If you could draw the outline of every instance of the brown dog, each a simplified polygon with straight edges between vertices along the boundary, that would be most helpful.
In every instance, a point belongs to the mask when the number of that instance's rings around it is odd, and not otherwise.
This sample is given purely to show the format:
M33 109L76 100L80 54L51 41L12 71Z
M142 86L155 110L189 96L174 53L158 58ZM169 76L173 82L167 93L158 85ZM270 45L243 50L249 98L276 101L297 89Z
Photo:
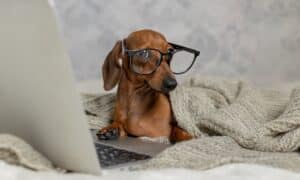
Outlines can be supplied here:
M147 75L142 75L134 73L130 68L129 58L123 51L124 46L128 49L131 50L147 48L154 48L166 53L168 49L173 47L166 41L166 38L160 33L150 30L142 30L131 33L124 41L124 45L122 46L122 41L118 41L107 56L103 65L102 70L105 90L110 90L118 84L117 96L113 120L112 124L100 130L97 135L98 135L99 139L113 139L117 137L129 135L137 136L158 137L163 136L168 137L174 142L186 140L193 138L187 132L177 126L177 124L174 120L170 103L168 97L168 92L174 89L177 84L176 80L170 69L169 64L165 58L162 59L161 63L154 73Z

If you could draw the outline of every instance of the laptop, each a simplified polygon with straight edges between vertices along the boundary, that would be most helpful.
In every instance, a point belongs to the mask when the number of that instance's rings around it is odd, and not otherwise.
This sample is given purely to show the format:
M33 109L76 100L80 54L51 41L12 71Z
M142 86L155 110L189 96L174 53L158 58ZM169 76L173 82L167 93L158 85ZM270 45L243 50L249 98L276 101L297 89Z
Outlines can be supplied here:
M165 149L168 145L143 141L137 138L124 138L113 141L98 141L95 137L95 131L90 131L80 98L79 92L77 92L69 58L64 49L60 40L55 17L50 6L46 0L9 0L0 2L0 21L1 25L0 32L0 133L10 133L22 138L44 155L56 165L69 170L80 172L96 174L100 174L100 164L104 167L119 167L129 162L134 163L143 162Z

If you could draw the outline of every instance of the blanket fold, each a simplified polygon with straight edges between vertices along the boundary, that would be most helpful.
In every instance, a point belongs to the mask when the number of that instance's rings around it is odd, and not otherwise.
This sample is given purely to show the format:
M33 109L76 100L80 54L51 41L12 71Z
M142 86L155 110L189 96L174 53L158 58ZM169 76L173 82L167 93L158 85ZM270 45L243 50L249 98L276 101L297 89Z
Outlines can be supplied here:
M42 155L34 149L24 141L17 137L13 135L7 134L1 134L0 137L0 159L5 161L10 164L22 166L34 170L53 170L54 168L53 164Z
M228 163L252 163L268 165L287 169L300 172L300 156L299 152L300 142L300 86L294 88L289 91L284 91L273 89L267 89L257 88L244 81L215 78L194 77L189 79L170 93L170 99L175 118L179 126L193 135L195 139L177 144L167 149L146 163L132 169L142 169L165 168L175 167L180 168L188 168L204 170ZM112 116L115 99L115 94L107 94L105 95L83 95L82 97L90 126L91 128L96 129L104 127L112 120ZM0 159L4 159L12 163L39 170L53 168L50 162L46 160L32 149L33 159L23 157L22 151L9 147L15 145L1 140L4 136L0 136ZM6 148L2 148L4 143L6 143ZM39 161L34 160L37 156Z
M205 128L218 134L231 137L242 146L248 149L252 149L261 151L280 152L290 152L295 151L299 148L300 138L300 115L300 88L294 89L290 96L282 92L273 90L265 90L254 88L242 81L216 80L208 79L192 78L184 87L176 89L174 92L171 92L171 101L175 116L180 126L199 138L202 133L201 129Z
M297 171L300 171L300 158L298 150L300 145L300 88L296 87L289 92L272 89L265 89L257 88L244 81L215 78L209 78L193 77L187 81L170 93L170 99L174 114L179 126L193 135L196 139L178 144L166 150L154 158L144 165L132 169L137 169L177 167L199 169L206 169L227 163L237 162L238 163L250 163L265 164ZM107 105L104 117L108 115L109 109ZM96 102L104 102L104 96L102 100L98 98ZM113 112L113 105L109 111Z

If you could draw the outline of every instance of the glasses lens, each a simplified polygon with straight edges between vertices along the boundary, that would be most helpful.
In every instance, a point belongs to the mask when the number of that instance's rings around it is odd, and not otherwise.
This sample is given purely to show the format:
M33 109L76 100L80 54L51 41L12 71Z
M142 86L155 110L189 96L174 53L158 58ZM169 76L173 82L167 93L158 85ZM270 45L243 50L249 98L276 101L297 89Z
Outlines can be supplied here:
M148 50L142 50L135 53L131 58L131 65L134 72L141 74L149 74L155 71L156 69L159 65L161 56L159 52L155 50L151 50L147 49Z
M178 52L174 54L172 58L170 63L170 67L174 74L175 73L182 73L186 71L192 64L194 60L194 54L186 51L178 51Z

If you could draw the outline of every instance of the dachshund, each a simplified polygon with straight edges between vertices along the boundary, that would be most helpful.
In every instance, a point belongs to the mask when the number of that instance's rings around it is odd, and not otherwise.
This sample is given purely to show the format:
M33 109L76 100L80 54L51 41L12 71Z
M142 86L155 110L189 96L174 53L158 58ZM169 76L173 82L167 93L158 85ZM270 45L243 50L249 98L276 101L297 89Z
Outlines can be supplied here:
M110 90L118 84L116 99L114 109L113 120L111 124L99 130L96 134L100 140L107 140L122 137L129 135L137 137L141 136L154 137L168 137L172 143L191 139L194 138L187 132L178 126L173 115L168 93L177 87L177 82L170 68L167 58L162 58L161 63L153 73L144 75L133 72L130 66L129 56L123 51L126 49L132 50L148 48L154 48L166 53L172 47L161 33L151 30L146 29L133 32L126 39L117 41L113 48L106 57L102 69L102 74L105 90Z

